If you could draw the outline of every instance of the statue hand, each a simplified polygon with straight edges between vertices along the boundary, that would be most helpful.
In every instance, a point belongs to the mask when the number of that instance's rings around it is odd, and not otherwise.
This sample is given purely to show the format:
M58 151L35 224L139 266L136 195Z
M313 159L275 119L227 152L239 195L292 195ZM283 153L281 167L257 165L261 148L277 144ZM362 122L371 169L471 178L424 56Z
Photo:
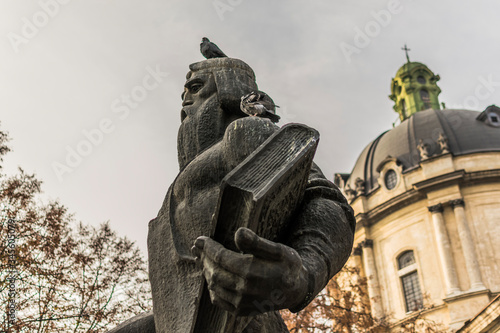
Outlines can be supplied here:
M226 249L219 243L207 237L198 237L192 250L194 255L198 257L203 266L203 273L207 282L212 303L237 315L255 315L265 312L294 307L303 301L307 292L307 272L299 255L293 248L261 238L247 228L240 228L235 235L235 242L237 246L243 253L239 253Z

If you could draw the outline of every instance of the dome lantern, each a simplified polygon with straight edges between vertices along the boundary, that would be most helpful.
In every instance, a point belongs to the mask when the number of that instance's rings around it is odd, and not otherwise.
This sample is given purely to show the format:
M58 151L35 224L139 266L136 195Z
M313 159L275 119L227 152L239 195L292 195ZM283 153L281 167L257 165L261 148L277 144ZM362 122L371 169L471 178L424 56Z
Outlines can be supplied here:
M395 102L394 109L399 115L401 122L407 119L417 112L429 109L439 110L440 106L438 96L442 90L435 84L440 79L439 75L435 75L427 66L421 63L409 61L408 53L406 53L407 61L397 72L391 83L391 95L388 97ZM403 50L407 51L406 45Z

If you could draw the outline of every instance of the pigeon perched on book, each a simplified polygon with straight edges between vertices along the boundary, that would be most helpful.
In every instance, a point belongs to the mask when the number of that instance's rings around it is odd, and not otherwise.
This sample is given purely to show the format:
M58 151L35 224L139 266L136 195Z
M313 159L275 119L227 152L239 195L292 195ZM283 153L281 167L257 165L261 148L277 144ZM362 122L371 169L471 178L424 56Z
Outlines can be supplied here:
M215 58L227 57L219 48L216 44L212 43L208 38L204 37L202 38L202 42L200 45L200 50L203 56L208 59Z
M280 106L275 105L272 99L266 94L263 92L260 91L256 92L252 92L242 97L241 98L240 107L243 112L251 116L257 116L261 117L268 118L275 123L279 121L280 117L275 112L275 108Z

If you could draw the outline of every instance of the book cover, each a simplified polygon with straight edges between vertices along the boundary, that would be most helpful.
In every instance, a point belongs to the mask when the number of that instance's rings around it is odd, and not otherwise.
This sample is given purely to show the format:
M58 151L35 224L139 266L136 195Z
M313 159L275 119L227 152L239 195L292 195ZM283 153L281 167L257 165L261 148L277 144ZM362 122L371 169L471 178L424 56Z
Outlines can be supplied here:
M303 197L313 159L319 140L319 134L316 130L301 124L287 124L271 136L222 180L218 208L214 216L212 238L233 251L238 251L234 242L235 232L241 227L246 227L254 231L261 237L274 241L280 241L288 229L290 220ZM202 288L198 312L193 333L234 333L235 316L213 305L210 300L206 282Z

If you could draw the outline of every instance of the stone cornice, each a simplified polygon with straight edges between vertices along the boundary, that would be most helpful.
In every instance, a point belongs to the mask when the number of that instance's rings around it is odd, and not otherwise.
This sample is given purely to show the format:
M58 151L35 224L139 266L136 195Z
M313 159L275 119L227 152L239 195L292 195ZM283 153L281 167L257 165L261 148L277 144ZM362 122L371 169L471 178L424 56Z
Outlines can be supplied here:
M355 216L356 220L356 232L357 232L361 229L366 227L369 226L367 218L367 214L363 213L359 213Z
M459 183L466 186L478 183L490 182L494 179L500 180L500 169L495 169L491 170L477 171L468 173L464 170L460 170L449 173L418 182L413 185L413 188L373 208L366 213L357 213L356 220L364 226L372 225L381 219L400 209L402 207L426 198L426 192L437 187ZM370 193L370 197L374 194L375 193ZM445 204L451 204L450 201Z
M378 206L372 209L367 213L361 213L356 215L357 221L362 222L364 226L373 225L377 221L390 214L398 210L403 206L416 202L420 200L425 199L425 195L416 191L412 189L395 197L394 197Z
M495 326L498 328L499 323L500 309L500 298L496 297L484 308L474 317L469 320L465 322L464 326L457 331L457 333L462 332L485 332L485 328L489 328L492 329L491 325L497 322Z
M463 180L466 174L465 170L459 170L449 173L445 174L418 182L413 184L413 188L418 191L429 190L436 186L440 186L447 185L451 183L455 183Z
M496 179L500 180L500 169L491 169L493 170L475 171L477 172L466 173L464 178L464 182L465 182L467 186L470 183L479 183L488 182L492 180L492 179Z
M488 289L481 289L483 290L469 291L464 291L459 293L459 294L448 297L443 299L444 303L450 303L458 300L461 299L472 297L479 295L486 294L490 294L490 290Z

